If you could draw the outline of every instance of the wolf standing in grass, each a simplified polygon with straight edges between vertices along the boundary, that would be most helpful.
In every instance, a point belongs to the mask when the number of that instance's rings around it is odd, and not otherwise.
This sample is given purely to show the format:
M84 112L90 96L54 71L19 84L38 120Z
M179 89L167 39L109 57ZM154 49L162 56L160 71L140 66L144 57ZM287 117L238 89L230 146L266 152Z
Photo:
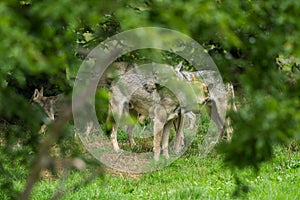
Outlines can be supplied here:
M153 130L154 138L153 143L154 159L158 160L161 150L163 151L163 155L167 158L169 157L168 148L170 130L173 125L173 122L177 122L175 127L176 131L176 140L180 141L182 138L182 127L179 127L178 120L184 114L191 111L197 111L202 104L205 103L206 99L198 87L199 94L195 95L192 89L192 85L176 75L172 66L164 65L157 65L156 67L152 66L148 66L148 68L141 68L130 71L120 76L118 84L111 86L111 92L110 107L111 111L114 115L116 121L113 125L111 136L111 140L113 147L116 152L120 151L117 141L117 130L119 125L123 122L127 123L130 116L129 115L129 109L134 110L141 115L147 118L151 118L153 121ZM179 142L175 142L175 146L179 146ZM156 69L154 71L148 69ZM124 119L124 115L128 117ZM174 148L178 150L179 147Z
M43 109L47 116L51 121L54 121L57 116L58 113L62 111L63 102L65 101L65 96L64 94L60 94L55 96L44 96L43 92L43 88L41 88L40 91L37 89L36 88L32 97L32 102L34 102L38 104ZM43 124L40 130L41 133L45 132L46 128L46 124Z
M146 78L144 75L136 73L127 73L120 78L120 84L111 88L112 93L112 97L110 100L110 108L112 112L115 116L116 122L113 126L111 137L111 141L113 145L115 151L120 151L117 141L117 131L118 127L121 122L121 119L124 114L128 116L128 112L129 108L135 110L142 115L149 117L153 119L154 125L153 124L154 136L153 146L154 152L154 159L158 160L160 154L161 148L160 144L163 136L167 135L166 131L169 131L168 128L172 123L173 119L178 115L179 109L178 104L173 100L167 101L169 100L167 97L163 98L157 89L154 78ZM163 143L163 147L164 155L168 158L168 149L167 144ZM168 138L162 140L167 142Z

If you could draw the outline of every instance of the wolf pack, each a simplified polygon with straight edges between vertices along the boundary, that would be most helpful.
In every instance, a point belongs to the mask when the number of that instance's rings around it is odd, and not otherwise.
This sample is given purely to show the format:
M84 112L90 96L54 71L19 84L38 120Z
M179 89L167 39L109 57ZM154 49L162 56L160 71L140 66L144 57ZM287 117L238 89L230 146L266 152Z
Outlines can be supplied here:
M184 128L195 131L197 116L200 116L204 106L219 132L219 138L224 138L230 141L233 135L233 129L231 125L231 119L227 117L223 120L216 104L221 103L210 92L212 86L204 82L202 77L211 72L208 71L184 71L182 61L176 66L153 64L146 66L141 66L135 63L119 62L115 62L108 67L100 79L98 84L98 88L108 88L110 95L109 103L108 118L112 118L112 127L110 135L111 146L116 153L122 151L118 143L117 135L119 127L126 125L129 143L133 148L136 144L132 132L134 124L137 120L142 125L146 119L152 121L153 141L153 148L154 160L158 161L161 154L167 159L169 158L169 149L172 148L174 152L178 154L185 147ZM32 101L39 105L44 111L47 117L52 121L62 112L61 105L65 97L63 93L55 96L44 96L43 91L43 87L39 90L36 88L32 97ZM226 103L226 109L236 111L234 88L231 83L225 83L224 98L221 99ZM172 128L175 130L173 147L169 147L170 133ZM41 128L40 132L46 132L46 125L44 124ZM188 121L187 125L184 121Z

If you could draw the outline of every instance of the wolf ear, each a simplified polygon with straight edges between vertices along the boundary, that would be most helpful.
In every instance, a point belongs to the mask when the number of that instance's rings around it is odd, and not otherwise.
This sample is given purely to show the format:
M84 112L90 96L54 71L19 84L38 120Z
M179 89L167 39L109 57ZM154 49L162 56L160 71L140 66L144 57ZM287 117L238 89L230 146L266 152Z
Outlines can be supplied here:
M183 61L182 62L181 60L175 68L178 72L181 71L183 65Z
M42 96L43 96L43 87L42 87L39 92L39 95Z
M35 89L34 91L33 98L31 99L35 100L39 99L38 98L43 96L43 86L40 90L39 92L38 89Z
M38 89L36 89L34 90L33 99L35 99L39 96L39 92Z

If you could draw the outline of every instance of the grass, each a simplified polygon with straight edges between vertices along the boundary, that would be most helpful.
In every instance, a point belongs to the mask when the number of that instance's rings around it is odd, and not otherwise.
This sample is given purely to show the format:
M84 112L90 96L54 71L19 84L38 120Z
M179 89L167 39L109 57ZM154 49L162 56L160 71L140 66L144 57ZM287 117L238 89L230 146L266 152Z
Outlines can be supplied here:
M57 189L66 192L62 199L68 199L72 200L77 199L155 199L234 199L300 199L300 152L295 151L291 151L284 147L277 147L274 158L270 161L262 165L259 173L255 173L249 169L237 172L238 176L243 180L244 188L247 192L234 196L236 188L235 179L230 169L225 167L220 156L213 152L205 158L201 158L189 151L182 157L167 167L162 170L147 174L132 177L132 176L109 172L103 177L99 176L88 184L81 187L74 187L74 184L78 183L95 170L95 168L80 172L71 172L67 178L63 181L59 180L50 180L44 179L36 186L32 198L38 200L45 199L49 199Z
M150 173L138 175L124 174L110 170L105 173L94 173L103 171L101 167L93 165L88 165L87 169L83 171L62 171L58 176L50 177L43 176L34 189L31 199L36 200L50 199L56 195L62 195L62 199L68 200L85 199L107 199L111 200L150 199L212 199L274 199L300 199L300 149L289 149L284 146L278 146L274 148L274 152L275 156L269 161L261 165L259 172L254 172L250 169L238 170L233 171L224 164L222 160L222 156L213 151L207 156L203 158L199 156L199 145L197 141L203 141L203 135L197 134L196 138L187 152L177 160L162 170ZM13 186L16 190L21 191L26 180L25 169L16 167L9 172L22 175L17 175L13 182ZM4 191L0 191L0 199L8 199ZM121 133L120 142L126 139L126 134ZM206 132L207 126L202 126L200 132ZM242 182L238 185L235 177L239 177ZM143 151L145 149L138 149L137 152ZM21 180L16 177L22 177ZM87 183L86 180L92 180Z

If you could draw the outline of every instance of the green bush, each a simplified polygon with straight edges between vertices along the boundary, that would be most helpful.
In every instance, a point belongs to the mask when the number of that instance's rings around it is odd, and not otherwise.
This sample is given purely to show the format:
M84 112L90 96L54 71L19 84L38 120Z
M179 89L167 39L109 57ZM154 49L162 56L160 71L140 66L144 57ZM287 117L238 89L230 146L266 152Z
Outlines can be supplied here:
M46 0L42 1L31 0L19 1L2 0L0 4L0 122L1 182L1 191L5 191L15 198L19 190L13 185L13 181L20 178L24 180L39 150L39 145L44 137L38 133L43 118L41 112L35 111L30 102L34 89L44 87L45 95L54 95L64 92L68 95L72 90L72 83L82 60L89 51L101 41L116 33L133 28L147 26L158 26L180 31L190 36L200 43L212 57L217 65L225 81L231 81L238 90L239 102L243 102L238 113L229 113L234 125L235 133L231 143L221 145L219 149L225 154L225 161L233 166L243 167L250 166L258 167L261 162L268 160L273 156L273 144L287 144L292 140L299 141L300 135L300 98L299 68L300 42L300 23L297 17L300 12L300 1L288 0L280 3L274 0L262 1L214 1L206 0L172 1L168 0L160 1L151 0L137 1L128 0L115 2L90 0L84 1L71 0L55 1ZM118 59L129 61L148 57L136 52ZM176 64L178 58L170 56L170 61L163 56L161 60ZM67 141L71 133L63 135L59 141ZM101 101L107 101L107 95L96 94L102 97ZM105 115L99 117L104 119Z

